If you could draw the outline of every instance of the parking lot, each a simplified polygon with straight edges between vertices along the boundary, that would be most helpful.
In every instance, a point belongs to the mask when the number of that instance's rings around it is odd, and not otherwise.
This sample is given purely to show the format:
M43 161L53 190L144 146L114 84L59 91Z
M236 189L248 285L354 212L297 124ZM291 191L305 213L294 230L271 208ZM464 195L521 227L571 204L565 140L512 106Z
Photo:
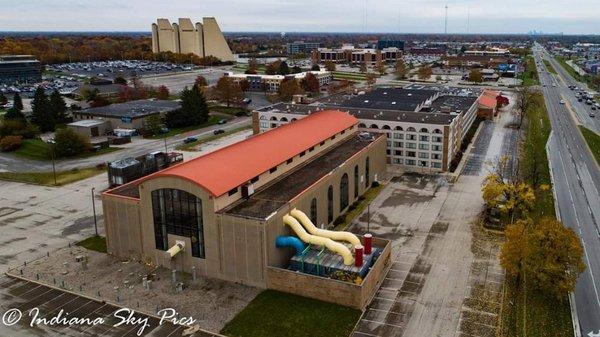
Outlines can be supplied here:
M113 326L121 320L113 315L119 308L108 304L91 300L47 287L24 281L3 276L0 280L0 307L3 315L9 309L19 309L23 314L22 318L15 324L11 326L0 324L0 335L13 337L26 336L95 336L118 337L148 336L157 337L170 337L181 336L186 327L167 323L159 325L159 319L135 312L135 317L142 320L147 318L148 325L141 334L137 334L142 326L138 324L125 324L118 326ZM28 313L32 308L39 308L40 317L55 317L63 309L63 317L90 318L88 319L102 318L104 322L96 325L35 325L31 328ZM197 332L190 336L196 337L215 336L220 335L203 332Z

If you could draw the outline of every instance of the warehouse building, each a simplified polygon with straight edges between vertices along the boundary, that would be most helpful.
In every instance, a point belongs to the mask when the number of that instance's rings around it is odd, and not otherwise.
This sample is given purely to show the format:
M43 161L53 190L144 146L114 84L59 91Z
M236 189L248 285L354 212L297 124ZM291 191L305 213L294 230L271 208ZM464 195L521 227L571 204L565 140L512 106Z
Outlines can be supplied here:
M347 283L321 276L315 276L289 270L294 251L275 244L278 237L293 234L291 227L284 224L286 216L295 209L310 215L310 221L320 228L327 228L382 176L386 170L385 153L386 135L358 132L358 119L344 112L330 110L314 113L299 121L255 136L108 191L102 194L108 250L111 254L201 275L259 287L277 289L363 309L383 274L384 264L389 263L389 245L387 241L373 238L373 248L378 254L367 275L358 283ZM334 254L329 254L332 259L341 258ZM292 289L287 287L291 284L298 284ZM301 283L312 283L304 288Z
M158 114L164 115L166 113L180 109L181 103L176 101L149 99L145 99L107 105L102 107L90 108L73 112L74 121L91 120L108 121L110 124L110 130L119 129L127 129L144 130L147 126L146 119L150 116Z
M461 146L469 129L477 116L480 91L455 88L446 90L391 88L379 88L362 95L353 95L349 98L333 103L322 104L317 102L309 105L295 105L280 103L253 111L253 131L259 133L301 119L317 111L334 108L349 113L359 119L359 130L387 133L387 152L388 163L399 166L406 170L433 172L448 171L460 157Z
M32 55L0 55L0 84L27 83L34 83L41 82L42 76L42 67L40 62Z

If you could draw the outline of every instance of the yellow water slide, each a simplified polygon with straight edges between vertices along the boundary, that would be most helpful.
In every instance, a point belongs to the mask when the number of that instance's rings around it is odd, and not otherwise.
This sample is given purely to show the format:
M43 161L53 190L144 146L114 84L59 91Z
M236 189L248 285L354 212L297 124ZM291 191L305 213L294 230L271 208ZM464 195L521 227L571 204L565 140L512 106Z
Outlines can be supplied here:
M288 225L303 242L320 246L325 246L329 250L343 257L344 263L346 265L352 265L354 261L351 251L344 245L331 239L323 237L313 235L309 234L295 218L288 214L283 217L284 224Z
M362 244L358 237L350 232L342 231L334 231L321 229L316 227L312 222L306 215L305 213L297 209L293 209L290 214L299 221L310 234L322 237L329 238L336 241L345 241L350 243L354 247Z

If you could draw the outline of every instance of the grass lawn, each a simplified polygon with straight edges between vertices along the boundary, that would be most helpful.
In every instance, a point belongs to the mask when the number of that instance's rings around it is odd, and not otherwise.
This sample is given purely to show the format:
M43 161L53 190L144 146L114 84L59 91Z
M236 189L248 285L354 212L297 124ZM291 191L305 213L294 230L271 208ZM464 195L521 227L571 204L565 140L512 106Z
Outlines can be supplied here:
M149 137L151 139L161 139L171 137L179 134L198 129L206 127L217 124L219 120L224 119L229 119L222 116L209 116L208 121L200 125L196 125L179 128L173 128L169 130L169 132L162 134Z
M551 61L549 61L545 59L543 61L547 68L550 73L557 74L556 70L554 68L550 62Z
M334 224L335 226L335 230L345 230L355 218L361 214L366 208L379 194L383 189L385 185L381 184L379 186L373 187L367 191L353 204L348 208L348 210L337 219Z
M221 330L221 334L228 336L276 337L348 337L360 317L361 311L351 308L285 293L272 290L264 290Z
M574 70L571 66L566 63L567 60L564 57L560 56L555 56L555 58L568 73L574 78L578 81L583 81L585 82L581 75Z
M561 337L573 336L572 324L569 303L566 297L562 300L549 297L534 289L532 285L526 282L517 283L506 278L502 312L502 327L500 336L507 337L540 337L544 336ZM554 202L552 189L541 189L541 185L551 185L549 167L545 147L551 128L542 94L537 92L532 98L532 103L527 109L526 120L524 124L525 136L519 166L520 175L522 180L532 185L536 196L536 201L531 216L534 221L546 216L555 217Z
M584 137L594 156L598 164L600 164L600 135L599 135L583 126L580 126L580 129Z
M223 133L218 135L214 135L204 138L200 139L197 141L190 143L185 144L181 144L176 147L176 150L185 151L197 151L193 148L200 144L215 140L241 131L251 129L251 126L245 126L243 127L237 128L230 130L226 131Z
M216 112L230 115L234 116L239 113L244 113L244 114L248 113L248 110L244 108L240 107L230 106L231 107L224 106L220 106L214 105L216 106L209 106L209 110L212 112Z
M86 249L95 251L103 253L107 253L106 238L101 236L93 236L88 238L77 243L75 245L80 246L86 248Z
M50 145L46 143L39 139L26 139L22 141L21 147L12 153L19 157L36 160L45 161L51 160L51 154ZM93 152L87 152L76 156L70 157L70 159L79 158L86 158L96 156L121 150L121 148L117 147L109 147Z
M54 177L53 172L0 172L0 180L4 180L35 184L49 186L59 186L64 185L81 180L106 172L104 169L90 168L85 168L81 169L75 169L67 171L56 171L56 184L54 184Z
M521 78L524 86L528 86L539 85L539 79L536 67L535 62L532 55L528 55L525 60L525 70L523 73Z

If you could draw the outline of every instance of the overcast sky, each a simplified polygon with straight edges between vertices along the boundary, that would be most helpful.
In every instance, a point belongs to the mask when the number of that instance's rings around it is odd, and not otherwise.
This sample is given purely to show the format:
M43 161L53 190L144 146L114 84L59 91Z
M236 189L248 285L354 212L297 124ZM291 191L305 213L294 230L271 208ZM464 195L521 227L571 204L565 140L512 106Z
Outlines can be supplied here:
M526 33L533 30L549 33L582 34L600 34L600 0L561 0L532 1L522 0L482 1L389 0L184 0L0 0L0 31L150 31L150 25L158 16L174 20L179 17L190 17L194 22L205 16L215 16L223 31L352 32L370 32L439 33L444 31L444 6L448 4L448 33ZM366 26L364 18L365 1L367 5Z

